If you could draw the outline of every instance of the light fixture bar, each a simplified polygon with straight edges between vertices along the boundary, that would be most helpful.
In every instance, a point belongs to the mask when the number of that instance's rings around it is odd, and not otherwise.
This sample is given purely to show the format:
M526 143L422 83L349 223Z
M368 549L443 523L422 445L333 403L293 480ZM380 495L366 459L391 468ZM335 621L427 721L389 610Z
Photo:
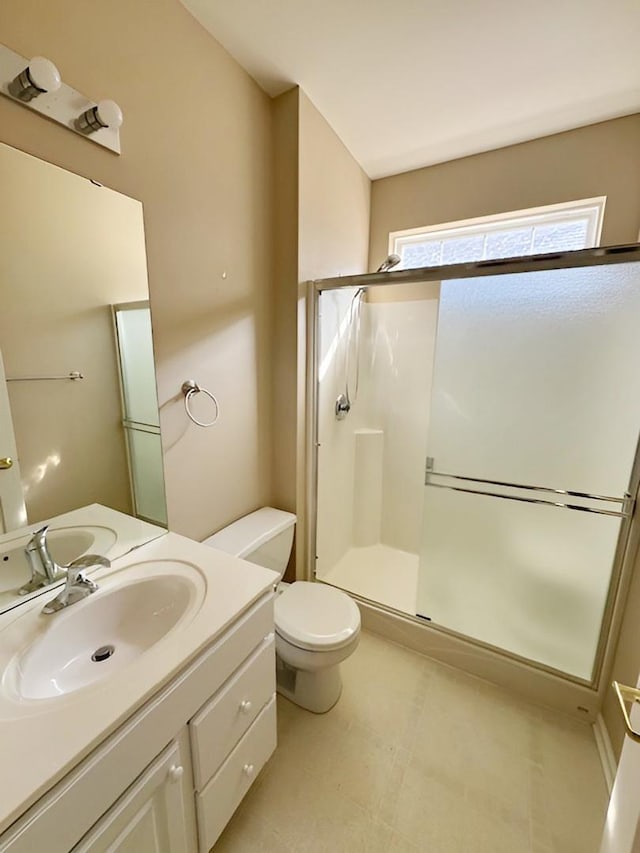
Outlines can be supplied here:
M122 120L122 114L113 101L92 101L63 82L50 91L42 90L37 77L34 84L33 75L27 72L37 59L36 71L42 74L42 57L30 60L13 51L5 45L0 44L0 93L13 101L50 119L57 122L78 135L83 136L117 154L121 153L119 130ZM88 115L97 116L91 126L82 118ZM105 121L104 116L113 117L114 126L104 126ZM55 70L53 63L48 64Z

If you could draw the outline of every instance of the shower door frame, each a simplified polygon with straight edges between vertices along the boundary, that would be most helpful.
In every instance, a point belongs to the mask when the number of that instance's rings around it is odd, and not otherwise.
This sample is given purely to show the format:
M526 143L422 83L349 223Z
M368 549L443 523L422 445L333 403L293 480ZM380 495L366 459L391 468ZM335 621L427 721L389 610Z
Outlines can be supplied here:
M323 582L316 574L319 423L318 413L319 393L318 369L320 358L319 312L320 296L323 291L363 287L390 286L435 281L634 262L640 263L640 244L625 245L452 265L319 279L307 283L307 328L306 373L307 378L305 467L306 477L304 524L305 564L312 579ZM614 555L591 681L585 680L436 624L350 592L353 597L364 605L363 613L386 614L425 633L425 646L429 631L437 642L428 653L447 662L456 657L455 647L464 646L502 659L503 666L496 666L494 678L508 682L510 669L525 667L532 678L540 677L540 696L549 703L548 681L565 684L575 688L563 705L563 710L578 710L594 717L606 690L636 556L640 547L640 524L637 519L640 484L640 433L627 489L633 506L632 514L622 518ZM452 649L441 654L439 643L451 637ZM487 667L480 665L477 674L487 678Z

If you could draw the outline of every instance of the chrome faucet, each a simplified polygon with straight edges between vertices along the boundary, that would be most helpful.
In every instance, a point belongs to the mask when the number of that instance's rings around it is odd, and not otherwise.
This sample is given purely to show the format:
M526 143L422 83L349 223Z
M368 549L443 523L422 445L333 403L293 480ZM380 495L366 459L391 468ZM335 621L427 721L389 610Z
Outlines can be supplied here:
M86 575L86 570L100 566L109 567L111 562L105 557L92 554L86 554L71 562L66 568L66 581L65 585L58 595L41 609L43 614L52 614L73 604L87 597L98 589L98 585Z
M18 591L20 595L27 594L43 587L48 586L65 577L64 567L58 565L49 552L47 537L48 525L46 525L32 534L31 539L24 550L30 565L32 576L30 581Z

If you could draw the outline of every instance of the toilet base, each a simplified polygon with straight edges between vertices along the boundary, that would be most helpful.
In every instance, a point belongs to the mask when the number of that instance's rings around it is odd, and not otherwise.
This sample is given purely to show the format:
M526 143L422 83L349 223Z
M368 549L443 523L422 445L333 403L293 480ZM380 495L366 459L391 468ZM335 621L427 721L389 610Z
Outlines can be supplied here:
M338 664L322 668L311 672L295 668L284 662L281 658L276 656L276 667L277 692L298 706L317 714L326 713L336 704L340 697L342 690L342 680Z

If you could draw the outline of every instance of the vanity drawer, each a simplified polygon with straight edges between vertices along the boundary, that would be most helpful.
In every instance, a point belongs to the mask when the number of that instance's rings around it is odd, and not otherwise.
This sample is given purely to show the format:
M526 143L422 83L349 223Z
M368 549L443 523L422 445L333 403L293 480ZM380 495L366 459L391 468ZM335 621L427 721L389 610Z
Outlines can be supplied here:
M195 790L202 790L226 757L272 697L275 691L275 637L271 633L258 648L212 700L204 706L189 724L193 759Z
M200 853L208 853L214 844L259 772L273 752L276 746L276 701L274 696L229 756L213 779L209 782L201 793L196 794L196 804Z

